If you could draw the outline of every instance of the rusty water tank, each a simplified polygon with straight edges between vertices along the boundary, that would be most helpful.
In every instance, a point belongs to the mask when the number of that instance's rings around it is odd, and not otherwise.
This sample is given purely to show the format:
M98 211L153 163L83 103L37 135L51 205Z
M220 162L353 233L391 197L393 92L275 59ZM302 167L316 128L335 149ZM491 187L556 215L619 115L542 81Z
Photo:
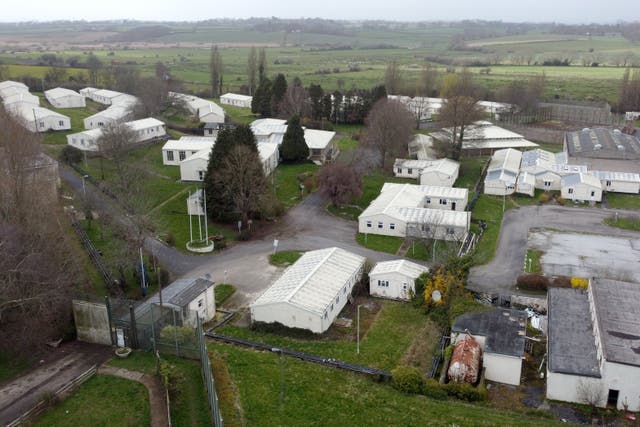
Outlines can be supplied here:
M465 382L471 384L477 383L480 368L481 350L480 346L472 336L468 335L460 337L454 347L448 371L448 377L451 382Z

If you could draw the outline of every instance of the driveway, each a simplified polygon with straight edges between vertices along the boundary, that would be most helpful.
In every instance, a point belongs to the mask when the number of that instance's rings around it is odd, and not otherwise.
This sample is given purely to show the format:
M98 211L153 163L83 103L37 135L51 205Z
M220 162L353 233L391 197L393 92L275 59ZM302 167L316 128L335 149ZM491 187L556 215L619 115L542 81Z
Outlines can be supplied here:
M589 208L550 206L527 206L507 211L504 217L495 255L490 263L472 268L468 280L468 288L479 292L505 294L517 293L515 289L516 278L523 272L529 230L533 228L543 228L635 238L640 238L640 233L633 232L607 226L602 223L604 219L613 215L616 211L621 215L635 215L639 213L626 211L598 208Z

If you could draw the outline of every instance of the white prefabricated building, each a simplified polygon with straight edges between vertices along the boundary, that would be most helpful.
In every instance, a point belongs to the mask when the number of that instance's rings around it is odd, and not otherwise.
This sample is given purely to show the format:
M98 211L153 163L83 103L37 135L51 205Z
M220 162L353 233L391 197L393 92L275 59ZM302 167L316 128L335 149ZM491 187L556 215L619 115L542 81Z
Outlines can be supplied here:
M55 88L44 91L44 94L48 102L53 106L57 108L84 108L86 105L85 97L78 93L72 90L64 88Z
M415 280L422 274L429 271L428 267L404 259L378 262L369 273L370 285L370 295L379 297L403 300L409 300L415 292Z
M563 177L561 183L561 195L564 199L577 201L592 202L601 202L603 189L600 180L595 176L584 173L578 173Z
M230 105L245 108L251 108L252 96L230 93L226 93L220 97L220 103L224 105Z
M514 194L516 187L516 183L522 157L522 153L520 151L510 148L495 151L490 161L484 181L484 194L504 196Z
M45 108L26 103L14 104L8 111L24 126L31 132L42 132L64 130L71 129L70 118L66 116Z

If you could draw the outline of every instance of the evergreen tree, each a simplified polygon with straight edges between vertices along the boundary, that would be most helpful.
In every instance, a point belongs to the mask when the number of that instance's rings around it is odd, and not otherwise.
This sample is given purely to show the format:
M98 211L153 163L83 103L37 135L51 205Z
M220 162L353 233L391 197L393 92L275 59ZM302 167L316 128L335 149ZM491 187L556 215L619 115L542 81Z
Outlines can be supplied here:
M210 77L211 91L212 97L218 97L221 93L223 67L222 61L217 45L213 45L211 49L210 62Z
M304 131L301 126L299 117L295 116L289 121L286 133L284 135L281 147L281 156L284 161L291 162L300 162L306 160L309 156L309 151L304 136Z
M271 107L271 113L276 116L278 115L280 106L283 100L287 90L287 82L283 73L279 73L274 80L272 88Z
M314 120L320 120L323 116L323 99L324 93L323 88L319 85L311 84L308 90L311 103L311 115Z
M272 96L272 84L270 80L266 78L261 80L259 85L253 97L252 102L252 112L259 114L263 117L270 117L272 112L271 110Z

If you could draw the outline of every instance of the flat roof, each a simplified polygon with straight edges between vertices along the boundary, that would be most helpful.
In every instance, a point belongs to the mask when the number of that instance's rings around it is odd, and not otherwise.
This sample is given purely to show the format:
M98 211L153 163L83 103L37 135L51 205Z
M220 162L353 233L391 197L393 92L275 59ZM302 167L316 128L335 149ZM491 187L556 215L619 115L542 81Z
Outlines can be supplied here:
M604 279L596 279L591 281L590 288L593 298L605 359L609 362L640 366L640 284Z
M576 173L563 177L561 182L563 186L570 185L584 184L595 188L602 189L602 185L599 179L592 175L584 173Z
M219 98L225 98L238 100L243 101L250 101L252 100L252 96L239 94L231 93L227 93L223 95Z
M574 375L595 377L599 378L601 374L597 356L597 352L587 292L579 289L559 288L551 287L548 291L548 369L553 372Z
M47 98L51 98L54 99L68 96L83 97L79 93L69 89L58 87L56 88L50 89L45 91L44 93Z
M591 171L590 174L594 176L601 181L606 180L614 181L627 182L640 183L640 174L636 173L623 172L605 171Z
M486 337L484 353L491 353L505 355L515 357L524 357L524 351L527 321L527 316L525 312L519 310L499 308L495 308L477 313L468 313L457 317L454 321L452 328L452 332L462 333L468 330L470 334Z
M580 131L567 132L565 136L565 142L569 155L575 157L609 158L614 159L640 159L640 140L634 136L625 134L618 130L613 130L602 128L586 128Z
M322 315L326 312L327 308L334 303L337 296L348 297L341 292L349 279L353 276L364 266L365 258L336 247L311 251L305 253L251 305L251 307L282 303L290 304L307 311Z
M161 121L154 118L145 118L143 119L137 120L126 123L131 129L135 131L144 129L156 126L164 126L164 122Z
M216 141L216 138L206 137L199 137L196 139L193 137L189 137L189 139L169 140L163 145L162 150L175 150L190 151L211 150Z

